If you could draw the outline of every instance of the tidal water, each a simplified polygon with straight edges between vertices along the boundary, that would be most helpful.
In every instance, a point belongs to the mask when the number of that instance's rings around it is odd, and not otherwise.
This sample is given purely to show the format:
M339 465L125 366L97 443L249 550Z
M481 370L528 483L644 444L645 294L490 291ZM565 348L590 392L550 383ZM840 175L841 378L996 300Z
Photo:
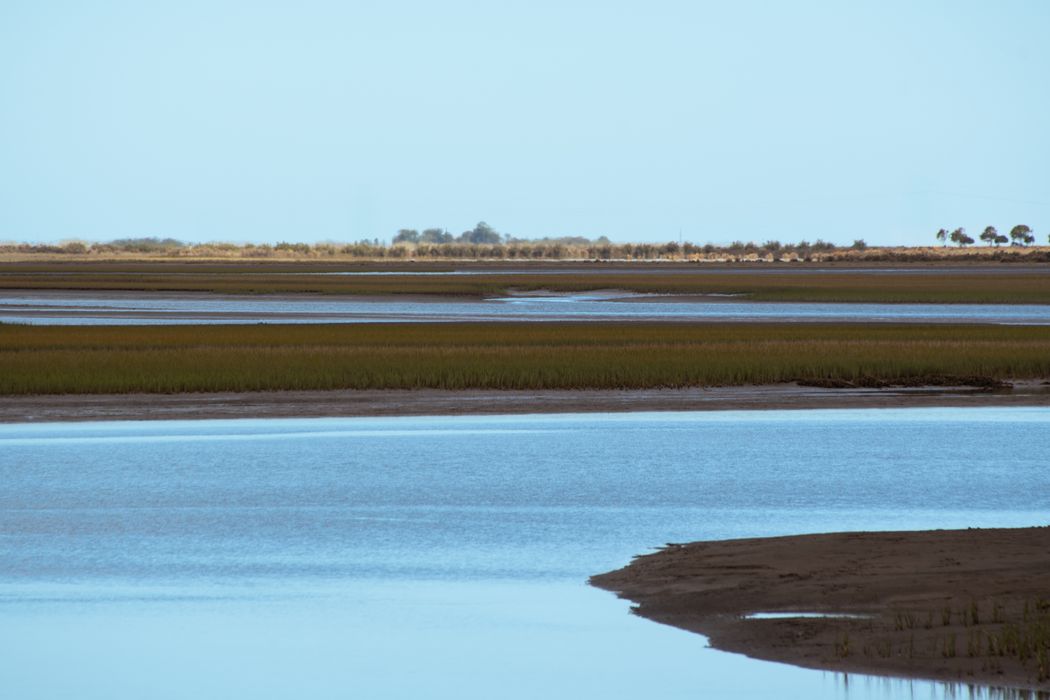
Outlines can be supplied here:
M631 616L626 602L586 585L587 576L617 567L664 542L839 530L1035 525L1050 523L1050 408L908 409L36 424L0 427L0 696L24 698L533 698L921 698L966 697L967 690L929 683L840 676L751 660L708 649L703 638Z
M414 297L229 296L204 294L56 292L7 292L0 294L0 323L28 323L38 325L128 325L240 323L348 323L454 321L472 322L487 321L740 321L949 323L1050 324L1050 305L844 304L840 303L754 302L723 296L667 299L657 295L635 295L620 293L591 293L539 296L518 296L480 300Z

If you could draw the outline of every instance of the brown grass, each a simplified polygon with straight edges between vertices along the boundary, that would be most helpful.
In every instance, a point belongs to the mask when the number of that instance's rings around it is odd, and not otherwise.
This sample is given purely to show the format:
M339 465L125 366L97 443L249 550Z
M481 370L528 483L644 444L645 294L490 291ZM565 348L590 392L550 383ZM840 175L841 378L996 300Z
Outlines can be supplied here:
M944 377L1029 378L1050 377L1050 327L805 324L675 324L451 323L445 324L275 325L239 326L81 327L0 326L0 394L21 394L416 388L469 389L541 389L640 388L759 384L792 381L858 381L862 383L945 381Z
M676 294L732 294L756 301L914 303L1050 304L1050 271L1013 271L1008 273L939 271L931 274L891 272L869 273L822 271L798 274L736 270L714 274L702 268L680 268L672 275L659 270L626 273L613 269L581 274L571 271L549 274L483 274L454 276L412 274L408 272L381 276L305 274L303 266L271 267L181 263L155 265L51 266L0 266L0 290L52 290L190 292L257 294L395 295L418 294L480 297L505 294L510 290L544 290L574 292L601 289L619 289L645 293ZM324 272L339 269L329 266L310 266L305 272Z

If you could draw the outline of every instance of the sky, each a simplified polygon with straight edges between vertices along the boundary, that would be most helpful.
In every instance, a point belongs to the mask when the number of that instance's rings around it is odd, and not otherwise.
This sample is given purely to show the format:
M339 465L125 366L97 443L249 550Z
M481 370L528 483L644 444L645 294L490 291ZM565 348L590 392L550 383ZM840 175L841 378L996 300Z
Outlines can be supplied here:
M1050 232L1050 4L1042 0L990 2L921 0L856 2L549 1L207 1L3 0L0 4L0 240L36 242L155 236L198 242L389 240L399 228L440 227L457 234L482 220L514 236L606 235L615 241L827 240L887 245L932 243L936 229L1032 226L1042 243Z

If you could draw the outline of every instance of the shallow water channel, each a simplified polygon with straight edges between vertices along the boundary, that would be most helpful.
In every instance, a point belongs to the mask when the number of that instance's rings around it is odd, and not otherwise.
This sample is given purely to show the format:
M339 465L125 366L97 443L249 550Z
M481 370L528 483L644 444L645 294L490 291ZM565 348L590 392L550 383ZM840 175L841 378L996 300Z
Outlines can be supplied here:
M581 698L831 698L966 697L967 691L938 684L843 676L760 662L707 649L704 638L630 616L627 603L585 584L586 579L665 542L839 530L1031 525L1050 523L1050 408L909 409L34 424L0 426L0 696L27 698L226 698L230 697L391 698Z
M249 296L173 293L15 291L0 293L0 323L27 323L37 325L125 325L250 323L374 323L378 322L607 321L818 322L969 323L1050 324L1050 305L908 304L757 302L726 296L671 297L610 292L519 296L485 299L410 296L394 297Z

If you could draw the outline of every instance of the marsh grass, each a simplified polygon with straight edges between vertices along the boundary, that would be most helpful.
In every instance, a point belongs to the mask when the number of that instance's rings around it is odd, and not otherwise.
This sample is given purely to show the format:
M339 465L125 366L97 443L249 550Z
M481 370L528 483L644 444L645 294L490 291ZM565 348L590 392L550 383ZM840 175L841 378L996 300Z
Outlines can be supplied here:
M622 389L753 384L822 380L944 383L944 377L1033 378L1050 376L1050 327L956 325L769 324L431 323L407 324L102 327L0 326L0 394L14 394L356 389Z
M369 276L300 274L309 271L334 271L334 267L285 265L276 270L269 266L168 263L153 265L0 265L0 289L110 291L201 292L240 294L281 294L382 295L415 294L479 297L502 295L512 290L578 292L600 289L617 289L643 293L740 295L754 301L909 303L1005 303L1050 304L1050 274L1035 272L1012 272L1008 274L935 272L930 274L890 272L868 274L817 270L803 274L786 274L768 270L757 273L744 270L715 274L699 269L669 274L658 270L633 272L595 271L582 274L570 271L541 274L488 274L441 276L412 274L400 268L398 274Z
M897 610L892 613L892 633L889 616L883 624L885 632L862 646L861 655L880 658L901 657L913 658L922 657L949 660L966 658L966 662L957 668L962 672L972 672L978 669L984 674L999 675L1008 667L1019 669L1035 684L1044 684L1050 681L1050 600L1037 598L1021 600L971 600L956 607L944 606L941 617L946 629L933 627L931 610L927 616L930 623L917 639L914 631L921 616L920 612ZM961 642L965 642L965 658L961 652ZM835 642L835 651L838 656L839 644ZM982 609L990 614L982 614Z
M1034 601L1032 608L1026 600L1023 619L1010 622L1006 621L987 633L987 656L1009 658L1017 660L1023 665L1033 667L1037 682L1041 683L1050 680L1050 601L1041 599Z

